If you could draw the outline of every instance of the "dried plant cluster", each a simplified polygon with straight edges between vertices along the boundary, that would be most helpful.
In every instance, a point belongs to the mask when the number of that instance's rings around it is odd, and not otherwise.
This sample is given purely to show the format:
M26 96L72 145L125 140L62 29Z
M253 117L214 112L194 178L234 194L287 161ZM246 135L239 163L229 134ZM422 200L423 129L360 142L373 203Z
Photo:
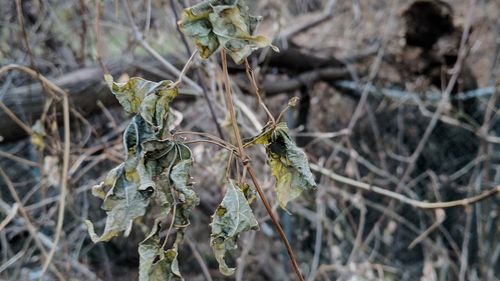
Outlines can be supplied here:
M179 244L183 239L185 228L190 225L189 218L192 209L200 202L189 182L193 158L191 149L170 133L174 128L169 105L177 95L180 82L162 81L157 83L134 77L123 83L115 83L109 74L106 79L110 89L126 112L135 115L122 136L127 160L109 172L104 181L91 189L94 195L104 200L102 207L107 215L104 231L101 235L96 235L92 222L86 221L93 243L108 241L124 232L126 237L131 230L134 220L143 216L151 209L159 211L153 216L154 222L148 235L139 245L139 281L163 281L184 280L180 273L177 259ZM241 63L257 48L271 46L265 37L252 35L259 18L250 15L243 1L210 0L184 10L182 20L179 24L186 35L193 38L201 56L206 59L220 47L227 51L236 63ZM262 129L262 133L245 143L245 148L256 144L265 145L272 174L276 179L275 190L279 204L284 210L289 201L299 197L304 190L312 190L316 185L304 152L300 150L290 136L285 123L277 123L273 120ZM220 273L231 276L235 270L227 265L225 259L227 252L237 249L237 240L240 234L250 230L259 230L259 225L249 204L255 199L255 191L237 174L238 180L227 177L224 198L212 216L210 244L218 262ZM171 216L170 231L172 227L176 232L176 238L171 248L165 249L169 236L160 238L161 225Z
M500 281L500 133L499 86L500 62L499 21L500 2L473 0L338 1L332 0L175 0L117 1L86 0L13 0L0 7L0 280L91 280L288 281L293 280L326 281L380 280L389 281Z

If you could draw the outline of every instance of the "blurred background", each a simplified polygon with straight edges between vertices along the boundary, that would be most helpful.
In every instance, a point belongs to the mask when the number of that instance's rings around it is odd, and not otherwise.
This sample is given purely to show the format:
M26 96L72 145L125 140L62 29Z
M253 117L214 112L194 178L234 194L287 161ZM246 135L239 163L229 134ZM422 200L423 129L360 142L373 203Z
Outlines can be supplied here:
M319 187L289 204L290 215L278 209L272 188L274 183L263 150L251 149L252 161L268 197L277 211L306 280L416 280L429 281L500 280L500 244L499 195L492 191L500 184L500 129L498 92L500 83L500 3L494 0L410 1L261 0L249 2L255 14L263 17L256 33L269 37L280 50L261 49L248 58L265 101L276 117L292 97L300 97L299 104L284 116L294 139L307 153ZM183 0L104 1L96 0L0 0L0 265L0 280L138 280L138 248L154 218L146 216L137 221L128 237L117 237L107 243L92 244L83 221L90 218L102 230L106 213L100 209L102 201L91 194L92 186L102 181L107 171L125 160L121 134L130 120L108 89L102 77L107 70L120 82L136 75L154 81L178 79L171 68L181 69L195 48L179 31L176 24L183 9L199 2ZM192 143L195 163L191 176L201 201L192 214L191 223L179 254L180 268L185 280L295 280L286 250L259 199L252 204L262 231L243 234L232 264L239 266L234 277L221 276L210 246L210 217L221 200L227 153L207 143ZM178 130L204 132L229 140L219 54L207 60L196 59L187 75L193 83L186 83L173 105ZM229 68L242 136L255 136L267 121L246 76L245 66L230 63ZM438 204L426 209L425 202L441 202L482 196L479 200L448 209ZM69 112L65 115L64 101L53 83L69 95ZM42 266L48 257L52 259L46 273ZM131 17L127 16L125 4L131 9Z

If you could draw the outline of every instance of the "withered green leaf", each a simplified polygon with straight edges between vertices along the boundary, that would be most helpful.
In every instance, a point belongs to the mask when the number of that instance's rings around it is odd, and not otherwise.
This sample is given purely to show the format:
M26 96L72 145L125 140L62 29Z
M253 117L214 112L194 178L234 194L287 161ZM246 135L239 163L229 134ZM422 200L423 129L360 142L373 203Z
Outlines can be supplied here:
M156 224L153 230L146 239L139 244L138 250L140 259L139 264L139 281L184 281L179 270L177 257L178 253L175 247L167 250L163 250L160 241L159 232L160 228Z
M144 215L152 197L166 213L170 212L172 201L171 188L175 189L180 202L176 215L176 219L183 228L188 225L190 212L198 202L198 197L187 184L189 177L189 170L192 165L191 153L188 147L180 143L169 140L148 140L143 142L140 148L125 145L129 155L126 162L109 172L104 182L97 186L93 190L94 195L104 199L102 208L108 213L104 232L100 237L96 235L90 222L87 222L93 242L107 241L130 227L134 219ZM128 140L125 144L135 144L135 140ZM130 138L135 135L130 133Z
M170 84L164 85L164 87L145 97L143 101L140 106L139 111L144 120L156 130L164 129L168 131L169 127L172 122L170 112L170 103L178 94L177 88L170 88Z
M176 206L176 209L174 221L177 231L176 244L180 242L183 238L185 229L189 224L189 216L193 208L199 203L199 199L195 192L191 188L188 183L189 179L189 170L191 167L193 162L191 152L189 148L182 144L178 144L177 148L178 154L178 161L172 168L170 175L170 179L173 187L177 193L177 197L179 202Z
M202 58L207 58L218 49L219 45L220 45L217 37L212 30L212 25L209 20L208 16L212 12L212 8L208 2L202 2L190 8L185 9L182 14L182 18L179 25L186 36L193 38L196 46L199 51Z
M102 207L107 213L107 218L103 234L99 236L95 233L94 228L91 222L87 220L85 223L87 224L90 236L93 242L107 241L124 231L130 228L134 219L144 215L149 202L150 196L146 193L142 193L139 186L139 180L136 174L130 174L127 177L123 164L109 172L104 182L98 185L93 188L93 195L104 199Z
M234 273L235 268L229 268L225 262L226 253L236 249L238 236L243 232L250 230L259 230L258 224L249 205L249 199L253 201L254 195L251 193L248 185L235 183L233 180L229 180L226 185L226 193L221 203L216 210L212 217L212 221L211 226L212 230L210 243L214 252L216 258L219 264L219 268L220 272L226 275L230 275Z
M200 3L183 11L182 18L179 24L182 30L185 34L193 39L202 57L207 58L221 46L226 50L236 63L240 63L254 51L259 48L270 46L277 51L277 48L271 45L268 39L263 36L253 35L260 18L250 15L248 6L242 0L209 0Z
M276 180L275 189L279 205L286 210L286 206L288 202L300 196L303 191L313 189L316 185L313 174L311 173L306 154L298 147L290 136L288 128L285 123L280 123L275 126L266 126L262 133L248 141L249 144L264 144L266 147L266 152L268 156L268 164L270 165L272 173Z
M114 82L112 76L107 74L104 77L112 93L115 95L119 102L128 114L138 113L140 107L146 96L153 94L160 96L167 96L172 95L172 82L167 80L158 82L149 81L139 77L130 78L126 83L122 83Z
M106 212L107 218L103 233L99 236L95 232L91 221L86 221L93 242L107 241L124 231L130 230L134 220L144 215L151 203L159 205L160 213L156 218L163 219L169 214L175 201L177 210L175 220L179 235L176 244L182 240L183 230L189 223L189 215L192 209L198 202L198 197L188 184L189 176L189 170L192 165L192 157L190 149L183 144L169 138L170 134L168 130L169 121L169 104L177 95L177 89L173 88L170 81L155 83L138 78L131 78L128 83L120 84L112 82L112 78L107 77L108 83L121 103L128 112L136 114L122 136L127 160L111 171L102 183L93 188L93 194L104 200L102 207Z

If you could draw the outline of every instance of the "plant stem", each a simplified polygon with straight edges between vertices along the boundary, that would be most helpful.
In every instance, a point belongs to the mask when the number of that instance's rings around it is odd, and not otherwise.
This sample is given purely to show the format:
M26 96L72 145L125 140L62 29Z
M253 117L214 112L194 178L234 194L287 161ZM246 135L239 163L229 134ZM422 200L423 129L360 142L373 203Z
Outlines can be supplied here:
M254 73L249 64L248 60L246 59L245 58L246 72L247 76L252 85L254 91L258 99L258 101L261 106L264 110L268 116L269 119L274 125L276 122L273 115L272 115L267 107L263 101L258 88Z
M292 248L278 220L274 214L270 205L266 198L260 185L257 179L252 167L247 160L244 164L261 199L270 217L273 224L277 230L280 237L283 242L284 243L291 261L294 271L297 276L298 280L305 281L302 275L298 264L296 259Z
M190 57L181 71L177 80L174 84L176 85L180 85L182 83L182 79L185 74L191 65L195 57L198 53L198 50L195 50L191 55Z
M231 123L235 136L239 153L242 159L246 159L246 155L243 146L239 129L237 124L235 111L233 102L232 97L231 85L230 84L227 65L226 54L224 50L225 49L221 49L221 58L224 77L224 82L225 88L224 95L227 109L230 115L230 119Z
M295 273L299 281L305 281L301 273L292 248L286 237L286 236L277 218L274 214L270 205L265 196L247 156L245 152L236 120L236 116L232 99L232 95L227 66L226 54L223 48L221 51L221 59L224 77L225 90L224 93L227 108L230 115L231 122L237 143L239 154L243 162L243 164L252 179L254 185L270 217L272 222L276 229L287 250Z

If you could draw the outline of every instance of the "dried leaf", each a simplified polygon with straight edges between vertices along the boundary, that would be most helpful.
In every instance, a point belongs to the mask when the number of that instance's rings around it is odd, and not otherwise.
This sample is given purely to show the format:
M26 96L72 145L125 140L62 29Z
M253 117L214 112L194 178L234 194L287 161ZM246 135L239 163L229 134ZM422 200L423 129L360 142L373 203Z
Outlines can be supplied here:
M93 188L93 194L104 200L102 207L107 212L107 218L103 233L99 237L95 232L91 221L86 221L91 238L94 242L107 241L124 231L130 230L133 220L144 215L151 202L159 206L160 212L155 218L160 219L165 219L171 211L174 201L179 201L175 218L179 234L176 240L181 242L183 234L183 230L189 223L189 215L192 209L198 202L198 197L188 185L189 171L192 165L192 155L188 147L183 144L168 138L168 122L170 114L169 104L177 96L177 89L171 87L171 82L167 81L155 83L138 78L131 78L128 83L121 84L113 83L111 78L107 76L108 83L126 110L136 114L125 131L123 139L126 156L126 161L109 172L105 180Z
M158 130L161 128L168 130L170 124L174 120L168 120L174 117L169 118L170 116L170 103L178 94L177 88L169 88L171 84L167 84L167 85L159 89L152 94L145 97L139 109L140 114L146 122L150 124L154 129Z
M210 242L216 258L219 264L219 268L220 272L226 275L230 275L234 273L235 268L229 268L225 261L226 253L236 249L238 236L243 232L250 230L259 230L258 223L253 214L252 210L249 205L249 199L253 200L254 196L250 191L249 186L244 184L237 184L231 180L226 183L226 193L221 203L216 210L212 218L211 226L212 230ZM244 192L249 196L247 198Z
M126 83L113 82L113 79L111 75L105 75L104 77L111 91L116 97L127 113L132 114L138 112L142 102L146 96L155 93L161 96L168 96L170 91L172 82L168 81L153 82L137 77L130 78Z
M189 170L191 167L193 162L191 152L188 147L182 144L177 145L178 157L178 161L172 168L170 175L172 186L177 193L177 197L180 202L176 207L174 222L177 230L176 244L183 240L184 231L187 226L189 226L189 217L192 210L199 202L199 198L191 188L188 183L189 179Z
M300 196L303 191L312 189L316 187L314 177L311 173L306 154L298 147L292 139L289 134L288 128L285 123L280 123L275 126L266 126L261 134L249 140L248 143L264 144L266 147L266 152L268 156L268 164L270 165L273 176L276 178L275 190L279 204L282 208L286 210L286 206L288 202Z
M185 34L193 39L203 58L207 58L221 46L226 50L236 63L240 63L256 49L270 46L277 52L277 48L271 45L268 39L263 36L252 35L261 17L256 17L249 14L249 7L241 0L209 0L183 10L182 18L179 24L182 30Z
M203 2L184 10L182 14L182 19L179 24L185 35L194 39L194 42L199 51L202 58L207 58L219 48L219 42L217 36L213 33L211 24L208 17L212 10L208 2Z
M103 234L99 236L95 233L93 225L89 220L85 221L88 227L91 238L94 243L102 241L107 241L116 236L130 227L134 219L144 215L149 204L150 196L149 192L140 189L138 179L134 178L127 178L124 165L120 165L109 173L105 181L95 188L93 193L99 197L103 194L104 190L109 189L105 196L102 208L107 212L107 218Z
M159 233L160 228L156 225L151 234L143 241L139 245L138 251L140 256L139 269L139 281L182 281L184 280L181 275L179 270L177 257L178 253L176 248L171 249L164 251L161 247Z

